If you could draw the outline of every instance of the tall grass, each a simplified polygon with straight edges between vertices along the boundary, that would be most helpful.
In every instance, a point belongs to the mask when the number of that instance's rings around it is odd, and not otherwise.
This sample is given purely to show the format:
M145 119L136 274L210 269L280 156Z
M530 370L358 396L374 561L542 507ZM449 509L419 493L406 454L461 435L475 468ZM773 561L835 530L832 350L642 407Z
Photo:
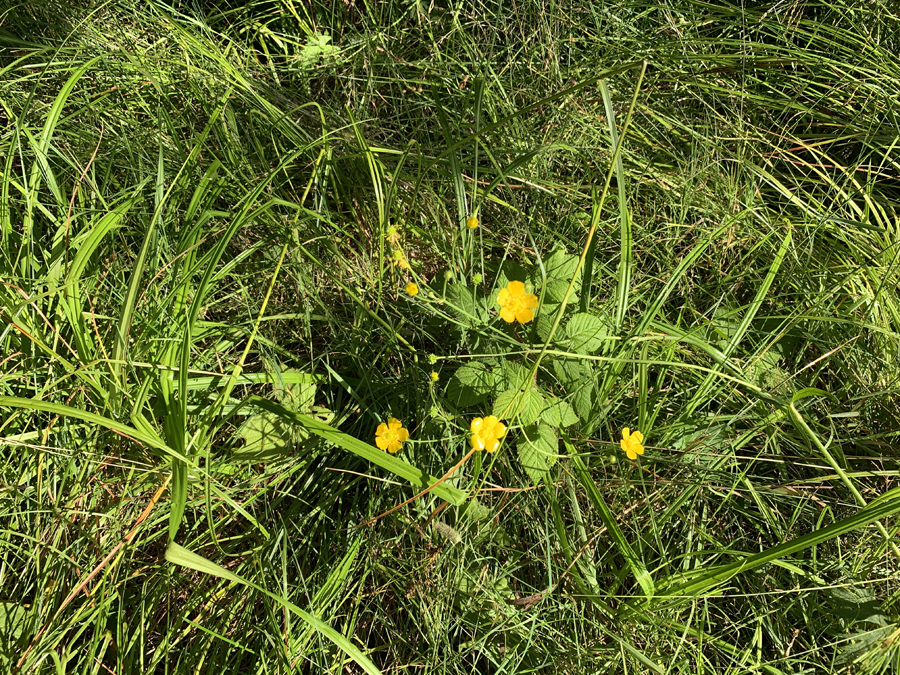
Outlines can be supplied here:
M110 2L57 4L40 0L0 11L0 662L16 673L290 673L294 672L575 673L886 673L900 671L897 547L898 266L900 15L891 3L671 3L606 6L596 3L210 3ZM467 459L469 420L490 410L498 389L471 408L461 398L459 367L483 362L495 380L525 390L534 382L578 414L538 469L523 462L510 440L498 453ZM533 269L549 315L509 332L477 304L526 268ZM578 350L564 326L551 330L555 282L571 288L569 307L603 322L603 341ZM396 458L373 447L375 428L389 417L401 418L412 436ZM632 463L617 448L624 426L644 432L647 453ZM529 434L521 411L511 419L511 438ZM586 251L577 275L559 254ZM413 278L424 291L414 299L402 289Z

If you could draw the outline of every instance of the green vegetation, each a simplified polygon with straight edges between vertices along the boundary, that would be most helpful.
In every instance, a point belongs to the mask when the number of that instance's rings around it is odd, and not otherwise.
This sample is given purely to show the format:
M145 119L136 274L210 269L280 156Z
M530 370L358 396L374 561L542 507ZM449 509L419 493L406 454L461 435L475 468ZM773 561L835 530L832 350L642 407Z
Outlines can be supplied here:
M0 667L10 673L441 673L900 673L900 492L897 488L900 384L900 9L885 0L818 2L509 3L265 1L168 5L153 0L33 1L0 10ZM509 428L496 453L472 449L470 423L493 414ZM375 447L376 429L394 417L411 433L396 455ZM624 428L642 432L645 452L632 461L618 444ZM380 441L392 450L404 439L394 425ZM539 299L533 320L517 284ZM484 426L487 450L500 427Z

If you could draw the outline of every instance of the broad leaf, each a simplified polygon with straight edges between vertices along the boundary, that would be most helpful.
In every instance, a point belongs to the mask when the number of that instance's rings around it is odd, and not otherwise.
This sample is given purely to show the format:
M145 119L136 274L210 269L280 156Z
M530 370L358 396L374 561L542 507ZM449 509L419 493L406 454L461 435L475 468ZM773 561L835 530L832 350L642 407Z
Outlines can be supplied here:
M566 333L570 340L572 351L580 353L592 353L601 349L604 344L604 339L607 335L607 328L599 318L587 313L576 313L569 321L566 326Z
M535 484L549 481L549 469L557 460L558 440L553 429L544 423L540 425L530 425L523 428L517 444L518 456L523 468Z

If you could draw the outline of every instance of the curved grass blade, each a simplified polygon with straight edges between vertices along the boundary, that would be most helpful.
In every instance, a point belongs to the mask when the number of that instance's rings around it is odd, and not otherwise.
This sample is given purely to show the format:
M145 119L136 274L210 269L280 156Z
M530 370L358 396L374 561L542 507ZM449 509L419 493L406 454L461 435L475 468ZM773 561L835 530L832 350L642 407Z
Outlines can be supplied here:
M642 560L635 552L619 527L617 521L597 488L586 467L569 440L563 440L578 478L585 490L587 495L607 529L616 546L624 558L633 575L648 599L653 597L656 591L654 582Z
M860 510L855 514L825 527L732 563L717 566L706 570L686 581L671 577L660 583L658 590L660 604L667 604L681 600L687 601L700 596L707 595L717 586L725 583L736 575L782 559L845 534L858 530L867 525L900 512L900 495L894 495L893 498L874 503Z
M348 638L340 634L329 625L280 596L204 558L173 542L169 542L165 554L166 560L171 563L249 587L267 596L302 619L312 628L328 639L357 663L363 671L372 675L381 675L381 671L357 648L352 644Z
M387 453L348 435L312 417L297 413L267 399L257 396L250 396L245 400L244 404L255 406L276 415L289 422L302 426L305 430L315 434L340 447L397 475L416 487L425 488L436 483L439 479L430 475L418 468L393 455ZM445 483L441 483L433 488L432 492L438 497L458 507L469 498L468 493Z

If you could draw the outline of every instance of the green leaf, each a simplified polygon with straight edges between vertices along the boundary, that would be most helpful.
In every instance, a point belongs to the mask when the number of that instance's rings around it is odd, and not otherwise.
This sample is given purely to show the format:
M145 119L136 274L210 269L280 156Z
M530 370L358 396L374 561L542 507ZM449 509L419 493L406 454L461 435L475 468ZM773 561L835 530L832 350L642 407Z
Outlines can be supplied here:
M518 412L519 422L526 425L536 422L545 406L545 400L541 393L534 389L524 391L517 389L510 389L501 393L495 401L492 414L501 419L512 420Z
M554 372L560 382L567 391L571 393L581 388L585 381L591 377L591 374L589 365L577 359L571 358L560 358L552 361Z
M580 420L570 404L564 400L560 399L556 399L547 406L541 414L541 419L546 423L554 427L559 428L574 425Z
M488 370L484 364L476 362L461 367L451 377L445 390L445 395L448 401L456 407L469 407L482 402L488 397L494 385L494 374Z
M549 469L557 460L558 440L553 429L547 425L532 425L523 428L517 444L518 456L523 468L535 484L542 482L549 482Z
M599 318L587 313L577 313L567 322L566 333L571 342L571 350L580 353L587 353L596 352L604 346L604 339L607 335L607 328Z
M556 250L544 260L544 266L546 273L547 281L561 281L568 285L578 265L578 256L569 254L562 250ZM576 284L578 283L578 279L576 279Z
M530 375L530 368L520 362L508 361L503 361L501 365L502 380L500 384L507 389L521 389L525 387Z
M549 280L546 285L546 290L544 298L546 303L549 302L557 304L562 302L569 285L569 281L559 280ZM577 297L574 291L570 299L574 299Z
M286 376L295 375L306 376L293 369L288 369L274 376L275 384L273 391L278 401L288 408L297 412L309 412L315 403L316 387L315 380L309 381L291 381L297 379Z
M487 322L489 318L484 299L478 290L470 288L461 283L447 284L446 295L447 305L455 316L461 321L467 324L478 324Z
M4 647L11 647L12 645L28 627L28 621L31 610L23 605L11 602L0 602L0 643L8 642Z
M245 443L240 453L241 458L258 457L266 457L288 452L292 444L292 429L282 418L270 413L255 414L247 420L238 432L238 437L243 439Z
M540 309L536 321L536 328L537 334L542 342L546 342L550 337L550 332L552 328L558 308L558 304L545 301L544 305Z
M339 633L326 623L295 605L286 599L208 560L173 542L170 542L165 553L166 560L173 564L177 565L252 588L274 600L286 609L299 617L311 627L333 643L359 665L368 675L381 675L381 671L357 648L344 636Z
M506 287L513 280L525 283L528 278L528 274L525 268L517 262L510 260L506 260L502 265L497 276L495 287L498 290Z

